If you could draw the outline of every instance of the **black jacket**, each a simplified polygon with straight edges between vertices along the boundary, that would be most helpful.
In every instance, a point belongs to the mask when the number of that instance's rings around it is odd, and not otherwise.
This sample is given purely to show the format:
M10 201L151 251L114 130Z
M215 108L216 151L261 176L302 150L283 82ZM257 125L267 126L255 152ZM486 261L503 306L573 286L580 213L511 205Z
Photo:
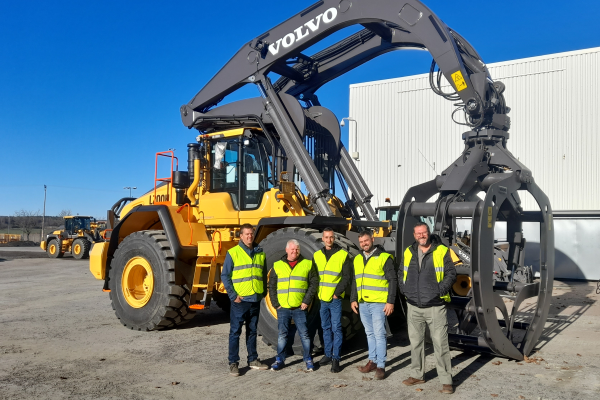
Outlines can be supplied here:
M348 254L344 263L342 267L342 278L338 283L334 292L334 295L339 298L341 298L341 296L345 291L348 296L350 283L352 279L352 272L353 268L352 257ZM324 248L321 249L325 256L327 261L337 252L342 249L338 244L334 243L331 250L328 250ZM313 266L318 272L318 268L313 257Z
M414 306L421 308L444 305L446 303L439 297L448 293L456 280L456 272L449 250L444 257L444 276L443 281L438 284L433 263L432 252L442 244L440 238L436 235L431 235L431 248L424 255L421 268L419 271L417 242L413 243L409 248L412 254L407 277L407 282L404 282L404 252L402 255L402 261L398 270L398 279L400 292L406 297L408 303Z
M302 301L302 303L309 305L318 288L319 282L319 278L317 270L313 262L313 265L309 273L308 278L308 287L305 295ZM272 305L276 308L280 307L277 295L277 286L278 278L276 272L274 268L272 268L269 277L269 295ZM289 265L287 258L287 253L280 259ZM300 255L296 261L300 262L305 259Z
M395 265L392 257L389 257L384 266L384 271L385 277L388 281L389 284L388 289L388 294L387 303L394 304L396 296L397 288L397 274ZM353 273L352 276L352 286L350 300L352 302L358 302L358 296L356 284L356 279L354 279L354 268L352 268ZM374 252L371 257L380 255L383 251L383 248L381 246L377 245ZM365 265L369 261L365 260ZM364 252L362 253L363 257L364 257Z

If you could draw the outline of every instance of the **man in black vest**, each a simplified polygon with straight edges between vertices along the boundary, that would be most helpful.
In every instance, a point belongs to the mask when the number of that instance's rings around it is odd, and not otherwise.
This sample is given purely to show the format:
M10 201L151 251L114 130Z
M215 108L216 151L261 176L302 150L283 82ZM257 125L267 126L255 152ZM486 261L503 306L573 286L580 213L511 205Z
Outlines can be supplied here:
M425 360L424 343L426 326L429 326L436 359L438 376L443 386L440 392L448 394L454 393L451 371L451 358L448 341L448 325L445 304L450 301L450 290L456 279L456 271L448 248L442 244L440 238L436 235L431 235L427 224L421 222L416 224L413 231L415 242L404 251L403 258L403 269L399 269L399 275L398 279L400 291L407 299L407 318L408 332L411 345L411 364L413 375L402 382L408 386L424 383L424 374Z

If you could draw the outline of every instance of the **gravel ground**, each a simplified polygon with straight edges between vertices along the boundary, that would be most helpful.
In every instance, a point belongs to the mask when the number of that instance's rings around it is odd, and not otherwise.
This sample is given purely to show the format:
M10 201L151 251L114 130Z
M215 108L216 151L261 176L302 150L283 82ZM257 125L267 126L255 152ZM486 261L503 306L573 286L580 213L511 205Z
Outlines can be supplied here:
M400 382L409 376L410 352L408 343L402 334L390 339L388 350L388 378L383 381L372 381L373 374L364 377L354 366L366 363L365 340L354 341L343 357L341 374L331 374L327 368L306 374L300 370L303 364L299 356L291 357L285 370L278 372L241 369L242 376L235 378L228 375L227 356L228 316L216 307L202 312L188 325L179 329L159 332L135 332L125 329L114 316L107 294L101 291L101 282L91 277L86 260L36 258L14 259L2 252L0 259L0 399L182 399L209 397L228 399L269 398L379 399L448 398L437 391L442 387L437 379L432 351L428 348L426 383L418 388L405 386ZM598 398L600 394L600 308L595 284L583 282L555 282L553 304L544 337L533 357L539 361L528 363L453 351L453 367L456 390L455 398L544 399ZM272 362L276 353L259 339L259 354L264 362Z

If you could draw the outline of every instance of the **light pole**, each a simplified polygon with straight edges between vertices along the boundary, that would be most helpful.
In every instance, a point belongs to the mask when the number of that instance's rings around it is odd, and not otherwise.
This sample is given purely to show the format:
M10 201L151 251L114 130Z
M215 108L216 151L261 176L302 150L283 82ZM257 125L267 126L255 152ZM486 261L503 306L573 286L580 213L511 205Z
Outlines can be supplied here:
M42 226L42 230L41 235L40 242L44 240L43 238L44 236L45 215L46 197L47 187L48 186L44 185L44 198L43 213Z
M357 150L357 132L358 128L357 125L357 121L351 117L344 117L340 122L340 126L344 127L346 125L345 124L344 120L348 120L349 122L353 122L356 124L355 127L355 152L352 152L351 155L352 158L358 161L359 159L359 153Z
M132 192L130 191L135 190L138 188L136 187L124 187L125 190L129 189L130 195L129 197L132 197Z

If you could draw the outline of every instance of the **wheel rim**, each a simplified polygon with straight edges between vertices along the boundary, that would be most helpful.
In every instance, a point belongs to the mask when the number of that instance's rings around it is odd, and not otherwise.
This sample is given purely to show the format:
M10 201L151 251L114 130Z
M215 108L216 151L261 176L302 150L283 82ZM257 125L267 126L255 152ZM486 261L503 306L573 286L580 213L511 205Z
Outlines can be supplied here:
M81 250L81 245L79 244L75 244L73 250L74 254L80 254Z
M124 269L121 282L122 290L125 299L130 306L134 308L140 308L145 306L149 301L153 292L154 281L152 269L148 261L141 257L134 257L128 261Z
M456 294L460 296L467 296L469 291L470 290L472 285L470 277L467 275L458 275L456 281L453 285L453 289Z
M56 246L55 244L51 244L49 247L49 250L50 254L55 254L56 252Z
M265 297L265 303L269 311L274 318L277 319L277 311L273 305L272 304L268 290L267 289L267 294ZM267 286L268 284L268 283L272 269L271 269L268 274L267 277Z

